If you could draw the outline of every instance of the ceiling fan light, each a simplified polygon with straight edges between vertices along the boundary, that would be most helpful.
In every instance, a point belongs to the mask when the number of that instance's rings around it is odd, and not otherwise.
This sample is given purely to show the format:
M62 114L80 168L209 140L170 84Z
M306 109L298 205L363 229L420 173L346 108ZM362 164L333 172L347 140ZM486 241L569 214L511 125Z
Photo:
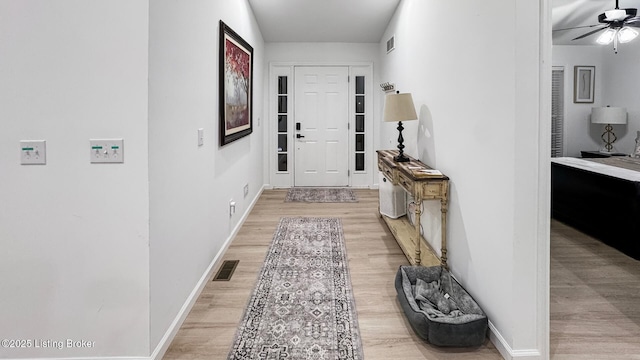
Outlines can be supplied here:
M624 9L613 9L615 10L611 10L605 11L606 20L609 21L620 21L624 20L627 16L626 10Z
M600 35L596 41L598 44L605 45L611 43L616 35L617 31L611 28L608 28Z
M626 43L631 41L634 39L638 36L638 32L635 30L629 27L624 27L618 31L618 38L621 43Z

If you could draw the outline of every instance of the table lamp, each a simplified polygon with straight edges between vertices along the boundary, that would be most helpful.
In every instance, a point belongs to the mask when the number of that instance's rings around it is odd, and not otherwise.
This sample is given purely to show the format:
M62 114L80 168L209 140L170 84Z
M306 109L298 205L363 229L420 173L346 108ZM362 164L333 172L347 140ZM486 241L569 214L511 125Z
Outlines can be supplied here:
M605 145L601 152L609 153L616 152L613 144L618 139L613 132L613 127L610 125L621 124L627 124L627 113L626 108L618 107L612 107L608 106L606 107L593 107L591 114L591 123L596 124L605 124L605 130L601 137L605 144Z
M416 120L417 117L411 93L399 93L386 95L385 100L385 104L383 120L386 122L398 122L398 127L397 127L399 134L398 139L398 143L399 154L393 159L397 162L408 162L410 159L404 155L403 150L405 146L403 144L404 140L402 135L402 131L404 128L402 125L402 121Z

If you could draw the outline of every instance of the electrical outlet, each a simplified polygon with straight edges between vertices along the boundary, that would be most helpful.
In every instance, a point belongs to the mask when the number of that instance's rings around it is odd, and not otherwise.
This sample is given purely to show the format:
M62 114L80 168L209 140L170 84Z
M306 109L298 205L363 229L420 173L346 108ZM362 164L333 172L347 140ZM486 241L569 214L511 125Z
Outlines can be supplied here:
M198 146L203 146L204 142L204 130L203 128L199 128L198 131Z
M236 208L236 203L232 198L229 203L229 216L231 217L235 214Z
M246 198L248 196L249 192L249 184L245 184L244 189L244 197Z

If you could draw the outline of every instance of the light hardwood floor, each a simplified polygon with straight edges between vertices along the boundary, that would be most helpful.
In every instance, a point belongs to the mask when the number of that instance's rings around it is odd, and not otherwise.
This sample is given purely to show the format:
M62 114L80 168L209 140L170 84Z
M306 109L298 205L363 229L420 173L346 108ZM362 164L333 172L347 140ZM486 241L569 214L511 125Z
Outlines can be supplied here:
M377 190L356 190L360 203L332 204L284 203L285 190L265 191L223 258L241 260L230 282L209 282L172 343L163 359L225 359L232 343L235 332L280 218L286 216L342 217L351 275L364 350L365 359L502 359L490 341L478 349L445 349L432 346L417 338L406 321L397 302L393 282L397 267L408 263L392 236L377 214ZM599 359L640 359L640 263L597 241L557 221L551 221L551 251L550 348L551 358L556 360Z
M551 229L550 350L552 359L563 360L593 359L602 360L640 359L640 262L629 257L612 248L557 221L552 221Z
M240 263L230 281L209 282L203 291L169 348L164 359L226 359L237 328L279 221L281 217L296 216L341 217L342 220L365 360L388 359L457 359L465 360L502 359L499 353L489 341L479 348L463 349L450 349L434 347L424 342L414 334L405 318L397 301L393 282L398 266L409 264L394 239L378 215L378 192L374 190L355 190L359 199L359 203L322 204L284 203L286 190L270 190L264 192L224 256L225 260L239 259Z

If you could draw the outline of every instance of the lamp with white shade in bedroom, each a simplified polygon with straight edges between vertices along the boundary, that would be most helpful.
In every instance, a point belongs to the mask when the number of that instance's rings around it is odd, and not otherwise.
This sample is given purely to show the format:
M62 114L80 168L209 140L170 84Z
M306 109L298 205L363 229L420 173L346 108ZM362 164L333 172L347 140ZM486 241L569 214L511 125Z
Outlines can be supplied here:
M608 153L615 153L616 151L614 145L613 145L617 138L614 133L612 125L623 125L627 124L627 113L626 108L606 106L608 107L593 107L591 114L591 123L596 124L605 124L605 130L601 137L605 144L601 152Z

